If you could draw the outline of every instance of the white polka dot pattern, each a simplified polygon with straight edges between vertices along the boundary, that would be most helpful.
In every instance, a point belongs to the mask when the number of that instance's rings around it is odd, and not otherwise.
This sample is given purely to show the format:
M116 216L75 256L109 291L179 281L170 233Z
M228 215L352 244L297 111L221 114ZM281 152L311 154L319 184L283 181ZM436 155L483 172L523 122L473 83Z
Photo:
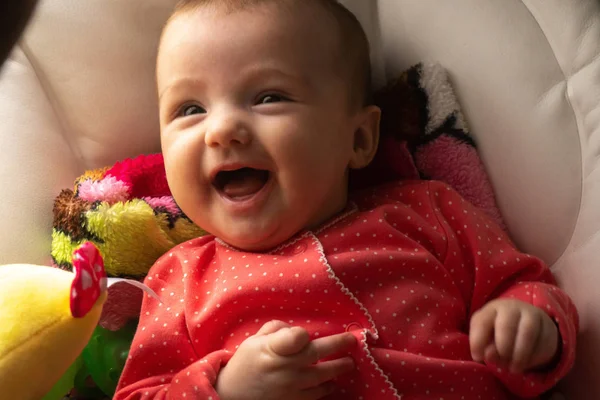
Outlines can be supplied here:
M351 354L358 366L355 371L338 379L339 392L330 399L508 399L507 388L518 396L529 397L537 395L550 387L567 372L573 362L577 316L569 299L553 285L552 275L538 260L516 252L505 235L486 218L447 187L437 183L408 182L388 186L354 199L357 208L328 224L316 233L303 233L269 254L256 254L237 251L212 238L201 238L178 247L162 258L153 268L146 282L161 296L163 304L145 297L139 328L115 399L196 399L219 398L213 388L218 372L244 340L270 320L277 319L307 328L314 338L347 331L353 332L360 342ZM470 358L467 330L470 314L496 296L514 297L545 309L558 322L563 340L562 358L553 371L515 376L495 367L474 363Z

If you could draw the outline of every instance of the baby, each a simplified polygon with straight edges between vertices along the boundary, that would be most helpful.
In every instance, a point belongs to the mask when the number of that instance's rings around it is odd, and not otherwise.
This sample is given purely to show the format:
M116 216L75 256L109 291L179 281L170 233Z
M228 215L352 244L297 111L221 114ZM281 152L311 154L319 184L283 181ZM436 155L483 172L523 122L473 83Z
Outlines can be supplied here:
M115 399L311 400L316 399L490 399L533 398L546 391L568 372L574 360L577 314L569 298L555 286L551 273L538 259L519 253L499 228L445 184L421 181L401 182L348 194L348 171L368 166L378 147L380 110L370 103L369 47L364 33L354 16L334 0L189 0L181 3L163 31L157 64L162 145L169 187L186 216L212 234L180 245L157 261L145 281L163 300L144 299L140 322Z

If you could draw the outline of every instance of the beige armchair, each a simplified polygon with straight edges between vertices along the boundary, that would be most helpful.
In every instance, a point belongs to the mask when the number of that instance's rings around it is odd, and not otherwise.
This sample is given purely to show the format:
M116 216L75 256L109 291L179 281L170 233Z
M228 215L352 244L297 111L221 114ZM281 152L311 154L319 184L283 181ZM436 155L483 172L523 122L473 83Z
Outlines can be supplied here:
M600 32L600 1L592 0L344 0L363 22L373 43L374 80L379 85L413 63L424 60L438 61L449 70L470 126L475 135L513 238L521 248L545 259L579 307L581 318L580 352L574 373L562 384L569 399L600 399L600 380L594 378L600 367L600 290L595 286L600 280ZM0 74L0 178L6 196L0 205L0 263L24 262L49 263L53 197L86 169L107 165L128 156L159 151L157 103L153 80L156 46L160 29L176 0L43 0L27 32Z

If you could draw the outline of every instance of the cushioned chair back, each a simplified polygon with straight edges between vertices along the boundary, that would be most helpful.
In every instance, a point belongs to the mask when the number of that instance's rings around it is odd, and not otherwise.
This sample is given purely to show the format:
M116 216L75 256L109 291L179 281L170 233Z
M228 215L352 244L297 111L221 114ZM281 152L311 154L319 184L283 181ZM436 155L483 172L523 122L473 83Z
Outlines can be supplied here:
M372 41L375 81L380 85L412 64L424 60L437 61L448 69L489 172L510 231L518 246L547 260L581 311L582 333L579 360L568 389L573 399L600 399L600 383L593 379L600 360L600 297L594 285L599 280L600 216L600 174L597 169L600 140L600 3L596 0L344 0L362 21ZM48 263L53 197L85 169L101 167L128 156L159 151L157 104L154 82L154 61L160 30L176 0L44 0L22 41L0 76L0 182L6 187L0 207L0 263L21 262Z

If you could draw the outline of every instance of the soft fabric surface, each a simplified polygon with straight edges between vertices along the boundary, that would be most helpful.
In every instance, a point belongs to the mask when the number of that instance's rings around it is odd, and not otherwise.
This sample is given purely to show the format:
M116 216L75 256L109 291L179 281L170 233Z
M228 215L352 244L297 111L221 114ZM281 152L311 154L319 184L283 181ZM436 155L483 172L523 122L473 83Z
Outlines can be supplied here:
M162 156L157 154L119 162L112 167L87 172L76 180L74 190L66 189L56 198L54 206L54 223L52 247L52 257L57 266L70 270L72 265L72 252L81 242L90 241L96 245L104 257L105 267L109 276L142 279L155 260L174 245L206 233L189 221L181 212L170 195L166 181ZM106 329L117 330L124 326L129 320L138 316L141 305L142 291L128 284L115 284L109 288L108 300L103 309L100 325Z
M469 201L484 211L498 223L501 227L505 226L495 200L493 189L469 131L459 104L445 69L437 64L425 64L421 63L409 69L397 79L376 93L375 101L382 109L381 140L379 152L371 166L355 176L354 185L361 186L374 182L378 183L395 179L412 179L416 178L438 180L450 185Z

